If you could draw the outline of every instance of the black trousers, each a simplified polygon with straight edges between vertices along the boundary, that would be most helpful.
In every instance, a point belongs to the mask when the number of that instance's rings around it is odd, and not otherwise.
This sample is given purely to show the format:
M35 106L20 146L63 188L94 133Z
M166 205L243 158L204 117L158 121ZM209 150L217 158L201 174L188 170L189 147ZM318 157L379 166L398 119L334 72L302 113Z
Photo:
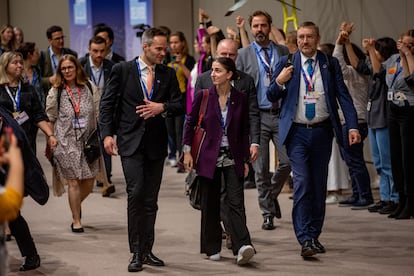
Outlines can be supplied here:
M220 252L222 241L222 228L220 224L220 206L225 214L222 218L227 232L231 235L233 255L237 255L239 249L244 245L251 245L250 235L246 223L246 219L244 201L244 195L243 178L237 176L234 166L229 166L225 167L217 167L213 179L209 179L204 177L200 177L201 199L201 253L205 253L209 256ZM222 192L223 187L223 197L221 200Z
M414 171L412 165L414 161L414 106L400 107L390 103L390 112L388 118L388 124L390 140L391 160L393 178L396 191L404 194L407 196L414 196Z
M13 221L9 221L9 227L11 231L11 233L15 238L16 242L23 257L37 255L37 251L32 237L27 223L20 213L19 213L18 217Z
M160 159L152 160L139 150L134 155L126 157L121 156L121 160L126 183L126 190L128 197L128 232L130 252L145 255L151 251L154 243L154 227L158 208L157 201L162 178L165 157Z

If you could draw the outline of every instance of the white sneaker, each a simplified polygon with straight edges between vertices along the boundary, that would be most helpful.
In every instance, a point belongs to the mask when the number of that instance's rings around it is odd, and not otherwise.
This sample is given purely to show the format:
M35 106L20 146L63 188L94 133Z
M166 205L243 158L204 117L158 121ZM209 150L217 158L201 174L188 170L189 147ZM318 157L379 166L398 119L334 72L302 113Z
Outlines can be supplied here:
M329 195L326 198L326 204L335 204L339 202L339 199L337 195L333 194Z
M238 250L237 263L238 265L242 265L247 264L254 255L255 253L254 248L250 245L244 245Z
M177 161L174 159L169 159L169 165L172 167L176 167L177 165Z
M220 254L221 253L218 253L208 256L209 260L215 261L219 261L221 257Z

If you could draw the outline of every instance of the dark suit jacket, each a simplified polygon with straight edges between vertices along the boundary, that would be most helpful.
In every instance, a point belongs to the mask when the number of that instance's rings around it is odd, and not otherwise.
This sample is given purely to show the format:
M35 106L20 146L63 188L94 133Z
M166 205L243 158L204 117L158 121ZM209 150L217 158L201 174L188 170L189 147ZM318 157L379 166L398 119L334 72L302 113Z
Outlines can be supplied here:
M236 172L239 177L243 177L244 173L244 163L249 157L249 127L248 104L248 99L247 94L239 91L232 86L227 121L227 133L231 152L235 162ZM199 175L212 179L216 168L216 164L220 148L222 133L222 127L221 116L217 92L214 85L209 90L209 98L204 118L201 125L206 130L206 136L202 145L196 170ZM199 111L201 104L203 93L199 93L195 95L193 107L191 112L187 118L184 129L183 145L192 145L192 141L194 133L194 128L197 123Z
M24 130L19 126L17 122L12 116L11 112L0 105L0 117L2 117L3 123L0 131L1 133L4 127L10 127L12 130L18 141L18 145L21 150L24 167L24 192L25 196L30 195L35 201L41 205L45 205L48 200L49 196L49 187L45 176L42 168L35 154L32 150L31 146ZM3 177L4 175L0 176Z
M331 59L330 65L327 58L322 52L318 51L316 58L319 65L325 92L325 98L331 122L335 131L338 142L342 144L348 141L343 141L342 137L342 127L339 120L338 109L338 101L341 106L345 117L347 129L358 129L358 124L356 111L354 107L352 99L344 82L339 62L335 57ZM294 69L292 77L285 85L286 89L281 89L274 81L285 65L287 59L287 55L281 59L272 78L272 81L267 93L268 99L272 102L278 101L281 97L283 99L281 107L279 126L280 143L285 144L295 115L298 103L301 72L301 56L299 50L294 56Z
M239 91L244 92L248 95L249 107L250 134L251 143L260 144L260 114L257 101L257 95L256 88L254 83L254 79L249 75L241 71L238 71L239 76L234 82L234 87ZM210 71L205 72L198 76L196 81L195 88L196 93L203 89L208 89L213 86L211 78L211 69Z
M41 70L42 76L42 85L45 92L47 94L51 86L49 82L49 77L53 75L52 63L49 52L49 49L48 49L44 51L41 51L39 61L39 66ZM68 48L63 48L62 51L62 55L69 54L74 55L76 58L78 53Z
M114 63L118 63L122 61L125 61L125 58L122 56L114 52L113 52L111 61Z
M106 82L109 78L112 67L115 64L111 61L106 59L103 60L103 66L104 80L105 84ZM91 67L89 61L89 54L86 54L85 56L79 59L80 64L82 65L87 75L91 78L90 74L91 72Z
M130 156L134 154L140 146L150 159L158 159L167 156L167 133L164 116L160 115L145 120L136 114L136 106L140 105L144 105L144 99L135 59L127 62L128 76L126 79L125 88L121 93L121 97L119 109L121 111L119 121L119 126L115 133L113 126L113 114L119 96L118 91L121 87L122 77L122 63L115 64L112 69L109 80L106 84L101 100L100 107L99 125L102 137L117 135L117 144L119 148L119 154L122 156ZM155 83L152 101L162 103L164 103L169 115L175 115L184 114L185 108L181 96L176 75L174 70L164 65L156 65L155 70Z
M41 121L48 121L48 117L45 112L44 108L36 92L35 88L31 85L27 83L22 83L21 88L20 95L20 110L26 112L29 117L29 119L21 125L22 128L25 132L32 146L36 146L35 145L37 130L37 124ZM7 92L5 86L0 86L0 106L7 110L11 113L14 112L14 103Z

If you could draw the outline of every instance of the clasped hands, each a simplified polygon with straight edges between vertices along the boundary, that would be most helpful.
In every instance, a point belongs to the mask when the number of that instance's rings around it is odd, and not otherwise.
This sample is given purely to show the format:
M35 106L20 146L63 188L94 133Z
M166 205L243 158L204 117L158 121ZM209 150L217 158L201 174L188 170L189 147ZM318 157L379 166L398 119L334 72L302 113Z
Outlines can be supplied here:
M136 106L136 114L137 114L145 120L149 118L154 117L164 111L164 107L163 103L161 103L153 102L147 99L144 99L145 104Z

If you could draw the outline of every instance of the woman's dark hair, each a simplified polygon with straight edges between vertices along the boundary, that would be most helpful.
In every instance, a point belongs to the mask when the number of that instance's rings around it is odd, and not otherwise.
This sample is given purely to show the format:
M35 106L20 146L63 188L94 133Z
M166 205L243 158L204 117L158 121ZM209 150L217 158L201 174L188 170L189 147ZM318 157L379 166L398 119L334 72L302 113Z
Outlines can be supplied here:
M356 44L352 43L351 43L353 50L359 61L360 60L364 60L366 59L366 55L365 54ZM350 65L350 61L346 50L346 47L343 47L343 51L344 59L347 65Z
M383 58L385 60L386 60L391 56L394 54L398 53L397 45L395 40L389 37L382 37L384 38L380 38L375 41L375 50L377 50Z
M31 54L33 54L35 50L35 43L33 42L25 42L23 43L22 43L16 51L16 52L20 52L22 55L24 60L26 60L28 56L29 52Z
M319 50L329 56L332 56L335 46L334 44L330 43L323 43L325 44L320 44L319 46Z
M234 62L231 58L225 57L217 57L214 61L219 63L228 71L233 73L231 80L235 80L239 78L238 72L237 71L236 66Z

